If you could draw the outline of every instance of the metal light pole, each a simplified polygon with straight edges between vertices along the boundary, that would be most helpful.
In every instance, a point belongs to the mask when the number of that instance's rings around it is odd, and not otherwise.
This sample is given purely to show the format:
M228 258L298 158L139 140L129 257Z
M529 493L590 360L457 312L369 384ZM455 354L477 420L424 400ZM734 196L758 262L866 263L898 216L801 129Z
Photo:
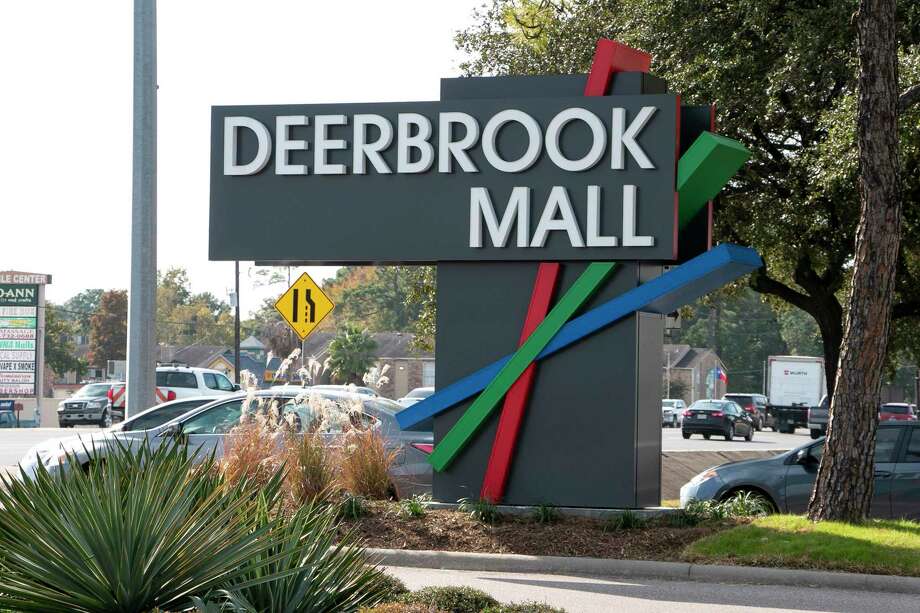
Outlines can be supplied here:
M239 274L239 261L235 261L235 280L234 303L235 310L234 321L234 377L235 383L240 384L240 293Z
M154 405L156 346L155 316L156 312L156 47L156 0L134 0L133 148L132 215L131 240L131 274L128 311L127 375L125 418Z

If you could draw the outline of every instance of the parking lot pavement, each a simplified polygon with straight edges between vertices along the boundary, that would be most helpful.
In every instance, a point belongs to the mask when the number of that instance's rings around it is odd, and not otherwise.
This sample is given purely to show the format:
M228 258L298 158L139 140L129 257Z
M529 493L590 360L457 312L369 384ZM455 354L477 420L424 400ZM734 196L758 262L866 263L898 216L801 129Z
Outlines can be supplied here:
M411 590L427 586L468 586L486 591L502 602L538 601L563 608L569 613L608 611L620 611L660 613L689 612L725 612L824 611L859 612L875 610L888 613L917 612L916 595L782 586L741 585L697 582L633 579L623 580L597 577L469 571L439 570L416 568L390 567L386 570L403 581Z
M693 435L689 440L683 440L680 428L662 428L662 451L746 451L789 450L811 441L808 430L798 429L795 434L783 434L767 430L755 432L752 442L747 442L740 436L733 441L726 441L720 436L713 436L708 442L700 435Z
M98 432L100 428L92 426L79 426L74 428L40 428L0 429L0 466L15 466L30 447L50 439L71 437L77 434Z

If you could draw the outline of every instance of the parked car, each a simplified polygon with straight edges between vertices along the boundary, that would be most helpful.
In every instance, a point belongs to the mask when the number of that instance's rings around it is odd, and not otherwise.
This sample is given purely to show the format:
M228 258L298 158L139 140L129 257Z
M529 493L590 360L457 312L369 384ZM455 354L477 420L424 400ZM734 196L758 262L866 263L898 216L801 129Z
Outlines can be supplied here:
M880 406L879 417L879 421L917 421L916 406L906 403L886 403Z
M682 399L662 399L662 426L675 428L679 427L682 419L682 415L687 406Z
M829 417L829 397L824 395L817 406L810 407L807 414L807 420L811 438L816 439L826 434Z
M434 387L420 387L412 389L406 396L397 400L398 403L403 407L407 407L431 396L434 392Z
M196 408L220 399L220 396L196 396L158 404L152 407L131 416L126 420L112 427L112 431L127 432L137 432L150 430L175 419Z
M194 397L229 395L239 391L240 386L231 382L225 374L217 370L187 366L183 364L171 363L157 366L155 384L155 398L157 402L166 402L178 399ZM114 420L119 422L124 416L126 396L124 382L114 382L109 393Z
M728 463L708 469L699 474L681 488L681 504L685 505L691 500L724 500L740 492L751 492L762 496L779 512L796 514L805 512L812 492L824 446L824 437L818 440L771 458ZM869 513L876 518L895 518L920 519L920 423L911 421L883 422L877 430L875 454L875 489Z
M348 393L353 393L373 397L379 397L376 391L371 388L351 385L340 385L325 384L321 385L310 386L312 390Z
M772 413L768 412L768 402L767 397L762 394L754 393L728 393L722 396L722 400L730 400L736 403L754 419L756 431L762 431L764 427L770 427L776 430L776 426Z
M113 418L109 393L112 387L111 383L105 382L103 383L93 383L85 385L78 390L69 398L59 403L57 410L58 422L59 427L68 428L78 425L97 425L101 428L106 428L112 426Z
M742 435L748 442L753 439L755 428L753 418L733 401L728 400L707 399L695 401L683 414L682 433L683 439L689 439L692 434L702 434L707 441L713 434L724 436L725 440L730 441L737 435Z
M15 415L12 411L0 411L0 428L13 428L17 427L17 421Z
M124 426L101 433L51 441L35 446L26 453L20 463L25 475L34 475L40 462L50 472L72 468L68 454L72 454L81 468L104 457L108 446L118 443L137 446L145 439L153 446L169 439L177 439L186 443L190 453L201 459L213 451L219 458L223 452L225 437L239 422L247 395L236 394L208 403L159 425L139 430L136 421L129 431ZM360 415L350 415L353 424L358 419L360 427L377 428L383 436L388 450L395 452L395 460L391 472L397 492L402 496L431 492L431 466L426 459L433 449L433 433L429 430L400 430L394 415L402 409L395 401L358 394L322 390L317 396L333 401L349 409L356 403L360 406ZM294 412L301 432L310 430L319 418L320 413L313 405L316 400L312 394L299 387L284 387L256 392L255 399L279 400L282 416ZM333 428L323 433L333 438L340 432ZM146 412L131 419L141 418Z

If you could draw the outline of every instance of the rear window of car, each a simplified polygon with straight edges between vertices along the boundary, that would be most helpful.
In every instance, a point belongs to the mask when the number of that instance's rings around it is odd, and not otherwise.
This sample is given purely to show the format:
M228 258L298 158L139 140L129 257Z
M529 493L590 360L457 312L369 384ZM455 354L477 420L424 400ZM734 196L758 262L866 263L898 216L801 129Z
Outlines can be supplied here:
M713 410L724 410L729 404L724 402L719 402L697 401L689 408L692 410L698 410L702 411Z
M409 398L427 398L433 394L433 390L424 388L416 388L408 393L406 397Z
M754 398L749 395L742 395L728 394L724 396L724 399L733 401L741 405L750 404L754 404Z
M895 414L909 414L909 407L905 405L882 405L881 412Z
M663 400L662 403L662 407L671 408L672 408L676 405L675 401L671 400Z
M178 371L161 371L156 373L156 387L196 388L199 387L194 373Z

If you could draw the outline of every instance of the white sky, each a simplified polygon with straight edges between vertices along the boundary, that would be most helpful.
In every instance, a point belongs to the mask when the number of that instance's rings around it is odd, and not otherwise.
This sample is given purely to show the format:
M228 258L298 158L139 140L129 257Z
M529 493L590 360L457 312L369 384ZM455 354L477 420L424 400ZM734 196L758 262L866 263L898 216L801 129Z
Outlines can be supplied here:
M472 10L485 0L338 0L334 2L265 0L159 0L158 13L158 268L187 267L194 291L209 291L224 299L233 283L233 263L207 261L210 105L221 104L264 104L415 100L437 100L440 77L458 76L461 56L453 47L453 33L470 23ZM0 9L0 268L53 274L47 298L59 304L86 287L128 288L130 252L133 3L129 0L2 1ZM248 262L240 265L243 316L266 296L280 294L282 287L248 290ZM334 273L335 268L307 268L317 281Z

